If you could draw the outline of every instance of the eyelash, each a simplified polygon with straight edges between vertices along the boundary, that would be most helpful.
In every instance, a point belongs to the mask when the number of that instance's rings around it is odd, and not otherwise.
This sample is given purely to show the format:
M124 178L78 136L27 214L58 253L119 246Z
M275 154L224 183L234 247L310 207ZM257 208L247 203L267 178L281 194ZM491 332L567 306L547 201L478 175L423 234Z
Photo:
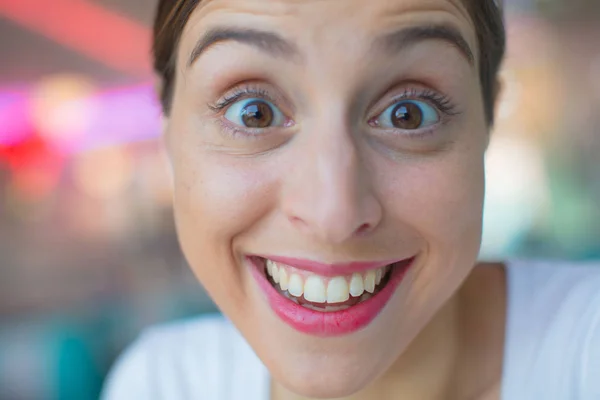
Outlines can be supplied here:
M382 112L388 107L400 101L410 99L414 99L426 101L433 105L442 113L449 117L461 114L449 96L440 93L430 89L418 89L413 88L406 89L401 93L393 97L380 112ZM242 86L234 89L214 104L208 104L209 109L216 113L220 113L228 107L241 99L249 97L258 97L271 102L277 104L278 100L271 96L267 90L259 87ZM247 134L253 129L235 126L220 120L219 124L232 136L239 136L254 137L258 135ZM427 136L435 130L435 127L419 132L409 132L408 136ZM260 131L264 131L267 128L264 128Z
M460 114L455 105L452 101L449 96L440 93L429 89L418 90L418 89L411 88L406 90L398 95L394 96L392 100L388 104L386 108L402 100L413 99L423 100L432 104L440 111L448 116L452 116Z
M371 125L371 121L377 118L391 106L404 100L418 100L427 102L434 106L441 113L439 122L434 125L414 130L403 131L402 135L414 139L424 139L435 134L440 124L447 123L447 117L453 117L461 114L456 105L449 96L440 93L430 89L423 89L409 88L394 96L393 98L386 102L384 106L378 109L378 113L369 119L369 125ZM395 133L399 129L393 129Z
M216 114L220 114L230 106L236 102L245 98L254 97L262 98L276 105L279 101L279 100L270 95L268 91L260 87L246 86L240 86L242 87L237 87L225 95L214 104L208 104L209 109ZM255 131L253 128L241 127L224 120L223 118L220 118L216 121L221 129L230 136L235 139L241 138L246 139L259 139L259 135L255 135L251 133ZM257 133L263 133L266 128L256 130Z
M220 112L232 104L236 102L249 95L259 97L274 103L278 102L267 91L261 88L242 87L238 87L231 92L227 94L221 99L215 103L208 105L211 110L215 112Z

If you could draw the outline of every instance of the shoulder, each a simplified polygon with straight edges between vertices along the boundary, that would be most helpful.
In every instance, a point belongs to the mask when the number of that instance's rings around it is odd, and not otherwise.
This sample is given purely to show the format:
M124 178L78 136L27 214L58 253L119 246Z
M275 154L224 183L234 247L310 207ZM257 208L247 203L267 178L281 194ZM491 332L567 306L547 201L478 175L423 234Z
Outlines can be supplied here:
M206 316L179 322L175 322L148 328L127 348L114 365L107 379L102 398L106 400L116 400L136 398L187 398L186 393L197 390L193 387L197 379L190 379L191 375L211 377L217 369L213 368L223 361L223 346L233 343L235 331L227 320L219 316ZM211 394L210 382L215 379L207 379L202 388L197 388L204 392Z
M600 397L600 302L600 262L575 263L571 262L517 261L507 265L507 289L508 309L505 371L511 382L520 382L521 387L529 387L533 395L543 398L547 391L565 396L560 398L595 399Z
M600 262L588 262L584 263L551 261L518 261L508 264L506 271L509 306L516 306L521 310L528 310L540 318L549 318L555 321L557 317L565 318L572 317L572 323L600 316Z

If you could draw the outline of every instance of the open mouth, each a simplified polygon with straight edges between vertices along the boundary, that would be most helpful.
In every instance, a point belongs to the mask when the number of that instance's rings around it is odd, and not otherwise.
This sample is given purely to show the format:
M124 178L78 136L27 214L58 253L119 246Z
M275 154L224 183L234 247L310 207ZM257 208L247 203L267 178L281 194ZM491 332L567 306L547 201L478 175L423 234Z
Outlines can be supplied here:
M396 269L401 266L402 262L397 262L378 268L346 275L332 276L323 276L306 272L282 263L259 257L259 263L263 266L262 271L267 280L280 295L305 308L315 311L327 313L342 311L362 303L374 297L385 288Z
M366 263L362 262L333 265L327 265L309 261L277 256L247 256L246 259L256 282L271 308L282 321L299 332L322 337L338 336L352 333L368 326L380 313L392 297L415 261L416 256L398 261Z

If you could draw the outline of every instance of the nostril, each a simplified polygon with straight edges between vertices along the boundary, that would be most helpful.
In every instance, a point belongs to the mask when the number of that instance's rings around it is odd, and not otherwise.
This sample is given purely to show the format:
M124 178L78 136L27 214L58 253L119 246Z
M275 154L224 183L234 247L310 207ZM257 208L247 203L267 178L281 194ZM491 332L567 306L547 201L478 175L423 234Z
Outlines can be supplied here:
M290 224L305 234L314 235L324 240L331 241L342 241L358 236L364 236L370 233L377 225L369 222L366 222L359 225L353 224L351 220L344 221L343 218L336 219L334 218L315 218L311 220L305 219L296 215L287 215Z
M307 225L304 220L296 216L291 216L288 218L292 225L302 229L306 228Z
M360 235L365 234L369 231L371 230L371 226L369 223L365 223L360 226L359 227L356 231L356 234Z

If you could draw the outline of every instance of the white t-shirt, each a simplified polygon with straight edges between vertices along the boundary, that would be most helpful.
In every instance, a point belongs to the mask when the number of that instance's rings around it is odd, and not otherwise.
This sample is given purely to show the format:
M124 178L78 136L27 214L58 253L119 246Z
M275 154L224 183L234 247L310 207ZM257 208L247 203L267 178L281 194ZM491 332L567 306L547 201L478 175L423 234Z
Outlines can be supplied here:
M504 367L502 383L502 400L600 400L600 264L564 264L541 262L512 262L507 266L508 304ZM269 373L240 334L225 318L218 316L204 316L181 323L174 323L148 329L119 359L108 379L102 400L156 399L175 400L239 400L269 400Z

